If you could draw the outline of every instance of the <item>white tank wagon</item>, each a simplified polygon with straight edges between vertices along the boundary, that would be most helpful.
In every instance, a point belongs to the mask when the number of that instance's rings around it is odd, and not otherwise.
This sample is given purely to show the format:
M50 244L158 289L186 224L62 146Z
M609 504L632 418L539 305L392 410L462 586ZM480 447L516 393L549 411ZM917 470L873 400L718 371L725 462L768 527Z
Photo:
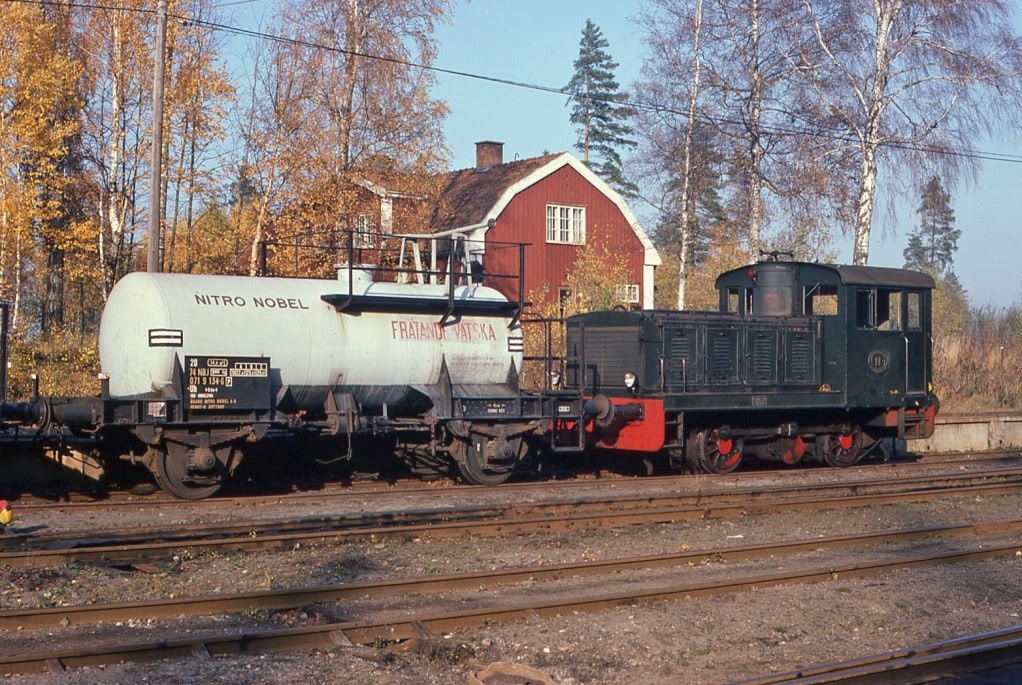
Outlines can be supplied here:
M449 294L446 286L373 282L369 272L356 270L353 291L363 298L406 298L406 311L366 311L346 316L322 298L348 294L346 271L337 281L326 280L136 273L124 277L112 291L102 317L99 340L102 370L110 376L110 395L115 398L142 397L172 385L179 358L207 355L270 358L271 383L278 409L290 412L322 410L329 392L349 392L363 411L387 410L398 414L423 408L424 396L413 388L438 384L444 369L455 382L478 385L506 383L510 368L521 369L523 350L521 326L509 327L514 307L497 290L477 285L455 287L455 305L490 303L501 316L465 315L441 326L435 314L414 312L413 301L443 302Z
M581 427L582 396L554 390L524 392L517 386L524 348L519 316L522 304L480 284L466 270L457 276L451 266L445 284L377 282L372 270L341 268L337 280L137 273L124 277L109 295L99 330L102 394L92 398L38 397L32 402L4 403L0 413L7 424L31 425L51 443L86 442L80 449L108 462L143 463L164 490L181 498L198 499L215 493L236 468L245 452L274 438L308 440L348 459L365 445L387 445L413 466L444 470L454 465L470 483L497 484L507 479L530 441L549 440L552 424L565 419Z

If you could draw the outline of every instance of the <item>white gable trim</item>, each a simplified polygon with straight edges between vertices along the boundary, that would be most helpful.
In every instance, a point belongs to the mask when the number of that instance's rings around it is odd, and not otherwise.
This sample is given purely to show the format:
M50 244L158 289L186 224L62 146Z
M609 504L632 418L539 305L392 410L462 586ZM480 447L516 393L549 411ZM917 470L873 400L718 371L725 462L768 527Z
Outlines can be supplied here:
M563 153L508 188L488 212L482 223L496 220L513 199L518 194L565 166L570 166L616 205L643 246L645 251L644 265L658 266L662 263L659 255L648 236L642 228L622 196L570 153Z
M490 225L479 229L477 235L472 236L479 240L485 240L485 234L514 198L518 194L565 166L570 166L611 201L621 212L644 248L644 258L642 304L644 309L652 309L654 304L654 267L661 265L661 259L656 249L621 195L570 153L563 153L508 188L490 209L482 223Z

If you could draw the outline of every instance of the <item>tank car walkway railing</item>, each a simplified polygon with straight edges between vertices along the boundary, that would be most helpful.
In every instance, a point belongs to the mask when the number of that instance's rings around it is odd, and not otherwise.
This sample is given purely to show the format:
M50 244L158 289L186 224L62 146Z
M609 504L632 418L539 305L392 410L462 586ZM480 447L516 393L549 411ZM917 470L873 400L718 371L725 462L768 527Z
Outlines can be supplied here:
M524 288L525 244L473 240L467 237L469 227L433 234L383 234L354 231L310 231L297 234L290 239L274 238L259 242L259 276L270 276L272 262L276 263L278 273L288 257L292 257L288 277L324 277L324 256L330 256L339 282L347 281L347 291L323 296L338 312L346 313L371 310L396 311L440 314L439 326L444 326L461 314L509 317L508 328L515 328L526 305ZM373 282L446 286L445 297L383 295L363 296L355 294L355 272L360 269L370 273ZM457 288L476 285L488 286L504 295L508 301L479 300L469 297L458 297ZM424 256L421 243L429 248Z

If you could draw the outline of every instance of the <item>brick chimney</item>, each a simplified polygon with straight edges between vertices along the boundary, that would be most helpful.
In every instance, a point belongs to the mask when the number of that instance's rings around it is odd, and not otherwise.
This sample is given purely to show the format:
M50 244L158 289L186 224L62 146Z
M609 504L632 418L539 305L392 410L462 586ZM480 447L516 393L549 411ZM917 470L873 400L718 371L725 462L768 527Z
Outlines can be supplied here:
M503 164L503 143L492 141L481 141L475 143L476 149L476 168L487 168L493 166Z

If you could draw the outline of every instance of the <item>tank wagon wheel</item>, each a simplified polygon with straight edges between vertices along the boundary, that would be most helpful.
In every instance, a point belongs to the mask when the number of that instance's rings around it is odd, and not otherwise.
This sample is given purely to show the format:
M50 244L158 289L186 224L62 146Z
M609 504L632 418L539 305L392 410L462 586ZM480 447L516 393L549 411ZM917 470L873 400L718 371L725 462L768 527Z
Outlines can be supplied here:
M512 474L522 439L492 441L488 438L477 434L468 439L456 438L451 447L451 452L457 463L460 472L467 482L477 485L494 486L503 483L509 479ZM503 454L494 454L499 449Z
M223 464L219 459L209 472L189 473L192 449L183 444L167 441L163 450L156 449L154 478L161 489L175 497L188 500L197 500L206 498L216 493L222 486L224 474Z
M717 474L726 474L735 471L742 461L743 442L742 438L735 438L730 435L730 430L726 425L719 428L701 430L696 434L694 447L698 464L706 473Z
M857 425L842 431L841 435L822 435L819 439L823 458L829 465L840 468L850 467L859 461L862 456L863 436L862 431Z

